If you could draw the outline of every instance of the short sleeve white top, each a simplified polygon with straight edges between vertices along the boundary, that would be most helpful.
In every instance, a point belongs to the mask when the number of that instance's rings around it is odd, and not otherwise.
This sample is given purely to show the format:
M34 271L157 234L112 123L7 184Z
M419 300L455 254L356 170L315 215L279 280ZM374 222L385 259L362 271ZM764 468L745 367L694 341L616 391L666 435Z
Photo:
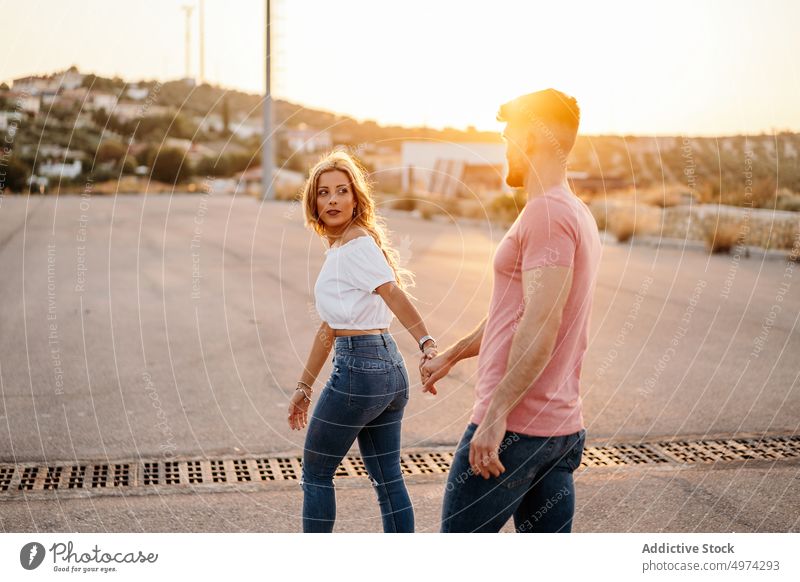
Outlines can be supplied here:
M351 240L339 247L330 248L326 252L326 258L318 277L314 289L316 308L319 315L332 329L347 329L360 330L388 328L394 315L380 296L374 292L377 287L387 282L396 280L394 272L388 263L382 250L371 236L365 235Z

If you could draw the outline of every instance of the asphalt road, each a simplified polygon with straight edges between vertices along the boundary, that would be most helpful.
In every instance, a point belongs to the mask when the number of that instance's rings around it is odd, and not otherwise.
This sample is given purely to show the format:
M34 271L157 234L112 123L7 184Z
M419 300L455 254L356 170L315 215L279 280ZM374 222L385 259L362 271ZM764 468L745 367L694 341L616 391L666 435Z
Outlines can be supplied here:
M0 458L7 462L161 456L166 452L179 455L266 454L301 451L304 433L290 431L285 420L286 405L319 322L313 307L313 284L324 257L322 243L302 225L302 208L289 203L262 203L251 198L201 195L6 197L0 203ZM634 442L642 438L797 432L800 421L800 333L800 265L759 257L710 256L694 249L660 248L605 242L594 306L589 347L582 373L584 412L590 442ZM388 211L387 222L395 242L417 277L416 302L432 334L447 345L471 330L486 313L492 288L491 255L503 231L486 225L455 225ZM404 447L455 444L469 418L476 362L460 363L435 397L421 394L416 371L416 346L396 319L391 326L415 383L403 430ZM328 377L328 362L317 386Z

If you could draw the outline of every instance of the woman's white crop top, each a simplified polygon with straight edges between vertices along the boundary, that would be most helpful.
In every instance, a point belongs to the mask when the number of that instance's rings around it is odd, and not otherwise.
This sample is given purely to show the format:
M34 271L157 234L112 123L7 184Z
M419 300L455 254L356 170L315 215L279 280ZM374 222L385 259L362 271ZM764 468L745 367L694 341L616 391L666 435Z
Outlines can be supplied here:
M365 235L353 239L339 247L330 248L326 252L326 259L321 269L314 288L316 308L319 315L332 329L344 329L363 330L388 328L394 315L379 294L373 292L377 287L387 282L396 280L394 272L388 263L381 249L371 236Z

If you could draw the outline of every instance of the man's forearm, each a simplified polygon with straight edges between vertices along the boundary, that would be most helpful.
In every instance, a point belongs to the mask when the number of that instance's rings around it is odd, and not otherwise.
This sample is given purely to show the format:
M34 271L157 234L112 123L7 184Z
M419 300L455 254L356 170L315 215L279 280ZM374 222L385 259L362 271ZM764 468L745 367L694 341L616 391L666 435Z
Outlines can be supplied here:
M461 360L473 357L479 354L486 322L486 318L484 318L477 328L445 351L442 354L452 366Z
M485 418L493 420L507 417L510 412L520 401L547 365L552 355L556 339L556 334L541 327L535 332L536 327L520 325L512 341L506 372L494 391ZM559 329L556 323L555 330Z

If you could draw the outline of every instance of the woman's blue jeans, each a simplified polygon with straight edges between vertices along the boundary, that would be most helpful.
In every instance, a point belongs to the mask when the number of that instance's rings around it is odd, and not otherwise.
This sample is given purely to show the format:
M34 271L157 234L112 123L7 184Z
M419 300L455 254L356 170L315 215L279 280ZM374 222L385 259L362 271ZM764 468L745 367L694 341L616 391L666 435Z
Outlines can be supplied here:
M304 492L303 511L303 532L329 532L333 530L336 514L336 505L333 477L341 461L357 438L363 461L376 492L382 516L384 532L414 532L413 508L404 482L400 466L401 422L405 407L409 399L409 380L403 359L391 335L385 333L378 335L339 336L335 340L332 374L320 395L309 422L304 449L301 486Z

